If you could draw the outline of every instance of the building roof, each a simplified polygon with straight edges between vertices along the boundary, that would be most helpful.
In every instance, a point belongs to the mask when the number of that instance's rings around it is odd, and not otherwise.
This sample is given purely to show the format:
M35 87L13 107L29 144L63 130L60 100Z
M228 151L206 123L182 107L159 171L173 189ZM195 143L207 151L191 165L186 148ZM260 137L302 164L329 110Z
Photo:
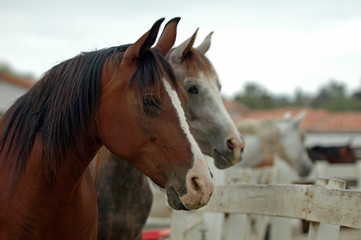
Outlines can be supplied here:
M345 112L335 112L323 109L303 108L299 107L287 107L265 110L251 110L251 109L240 111L236 109L245 109L241 107L236 108L234 105L243 105L238 102L233 101L231 102L225 102L225 105L231 116L236 123L242 121L246 119L254 119L265 120L278 119L282 118L286 115L290 115L292 117L296 116L299 112L305 109L307 110L307 114L301 124L301 128L302 128L309 132L361 132L361 111Z
M29 78L24 78L16 76L12 74L4 73L0 73L0 81L4 81L8 83L16 85L24 88L29 89L35 84L35 81L33 79Z
M235 121L240 118L241 118L242 115L249 111L250 111L250 109L241 103L237 101L224 101L224 104L232 119Z

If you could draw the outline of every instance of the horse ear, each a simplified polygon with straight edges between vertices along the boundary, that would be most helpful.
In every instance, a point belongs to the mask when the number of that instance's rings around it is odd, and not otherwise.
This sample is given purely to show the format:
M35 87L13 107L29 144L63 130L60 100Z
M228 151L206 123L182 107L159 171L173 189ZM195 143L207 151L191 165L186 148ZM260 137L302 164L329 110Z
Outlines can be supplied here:
M295 125L299 125L300 123L304 118L307 112L306 109L302 110L293 120L293 121Z
M140 57L145 54L144 53L150 49L150 48L154 43L157 37L159 29L161 24L164 20L164 18L161 18L153 24L152 28L134 43L129 46L124 53L122 61L121 65L122 64L128 64L132 63L135 59Z
M167 23L159 39L157 45L156 43L155 49L159 50L163 56L166 56L167 54L174 44L176 39L177 30L177 26L180 20L180 17L176 17L178 18L174 18Z
M197 48L197 50L201 52L203 54L204 54L209 50L211 43L211 39L213 32L209 33L203 41Z
M177 47L171 52L168 58L169 59L174 62L176 63L180 63L185 55L189 52L193 45L199 28L197 28L197 29L193 35Z

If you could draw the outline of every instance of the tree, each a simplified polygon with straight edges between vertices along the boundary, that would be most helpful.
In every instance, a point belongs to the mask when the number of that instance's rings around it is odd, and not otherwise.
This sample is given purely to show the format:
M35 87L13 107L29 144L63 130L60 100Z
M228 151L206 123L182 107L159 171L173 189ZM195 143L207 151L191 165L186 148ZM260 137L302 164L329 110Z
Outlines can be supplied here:
M356 91L350 97L346 93L346 87L343 83L333 79L332 79L320 88L319 92L313 97L305 94L301 89L297 89L295 93L294 99L284 95L280 96L275 96L271 94L262 86L254 82L246 83L243 90L235 96L235 100L242 102L243 104L252 109L267 109L279 107L291 106L304 107L311 106L315 108L322 108L334 111L361 111L361 90Z
M6 64L0 63L0 74L2 74L7 73L5 74L11 73L13 72L11 68L11 67Z
M250 108L259 109L268 109L273 107L273 99L267 92L263 87L256 83L252 82L245 84L244 92L236 95L234 100L242 102L245 105Z
M325 86L321 88L318 94L313 101L312 106L316 108L323 108L335 111L342 111L361 110L361 100L353 96L346 96L346 88L344 84L332 79Z
M294 94L295 96L293 101L291 105L294 106L300 107L304 107L309 106L312 101L312 97L309 95L303 92L301 88L297 88Z

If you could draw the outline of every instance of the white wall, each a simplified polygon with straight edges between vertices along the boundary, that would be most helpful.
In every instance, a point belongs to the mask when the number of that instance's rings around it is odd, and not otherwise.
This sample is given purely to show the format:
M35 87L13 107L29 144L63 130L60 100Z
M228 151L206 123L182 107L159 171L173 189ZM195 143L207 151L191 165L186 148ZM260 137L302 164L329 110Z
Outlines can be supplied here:
M21 96L28 91L28 89L5 82L0 79L0 112L5 112L15 101L17 99Z

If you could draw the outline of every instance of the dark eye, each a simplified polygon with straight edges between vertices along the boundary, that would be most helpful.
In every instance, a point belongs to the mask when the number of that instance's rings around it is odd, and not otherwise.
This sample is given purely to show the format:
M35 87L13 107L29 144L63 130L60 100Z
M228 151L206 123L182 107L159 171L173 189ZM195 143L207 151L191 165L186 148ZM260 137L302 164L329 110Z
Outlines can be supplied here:
M191 86L188 86L186 90L187 90L187 93L192 94L198 94L198 90L197 86L193 85L189 85Z
M159 110L161 109L160 104L160 99L155 96L150 95L148 96L143 97L142 104L143 102L143 109L146 114L150 114L155 113Z

